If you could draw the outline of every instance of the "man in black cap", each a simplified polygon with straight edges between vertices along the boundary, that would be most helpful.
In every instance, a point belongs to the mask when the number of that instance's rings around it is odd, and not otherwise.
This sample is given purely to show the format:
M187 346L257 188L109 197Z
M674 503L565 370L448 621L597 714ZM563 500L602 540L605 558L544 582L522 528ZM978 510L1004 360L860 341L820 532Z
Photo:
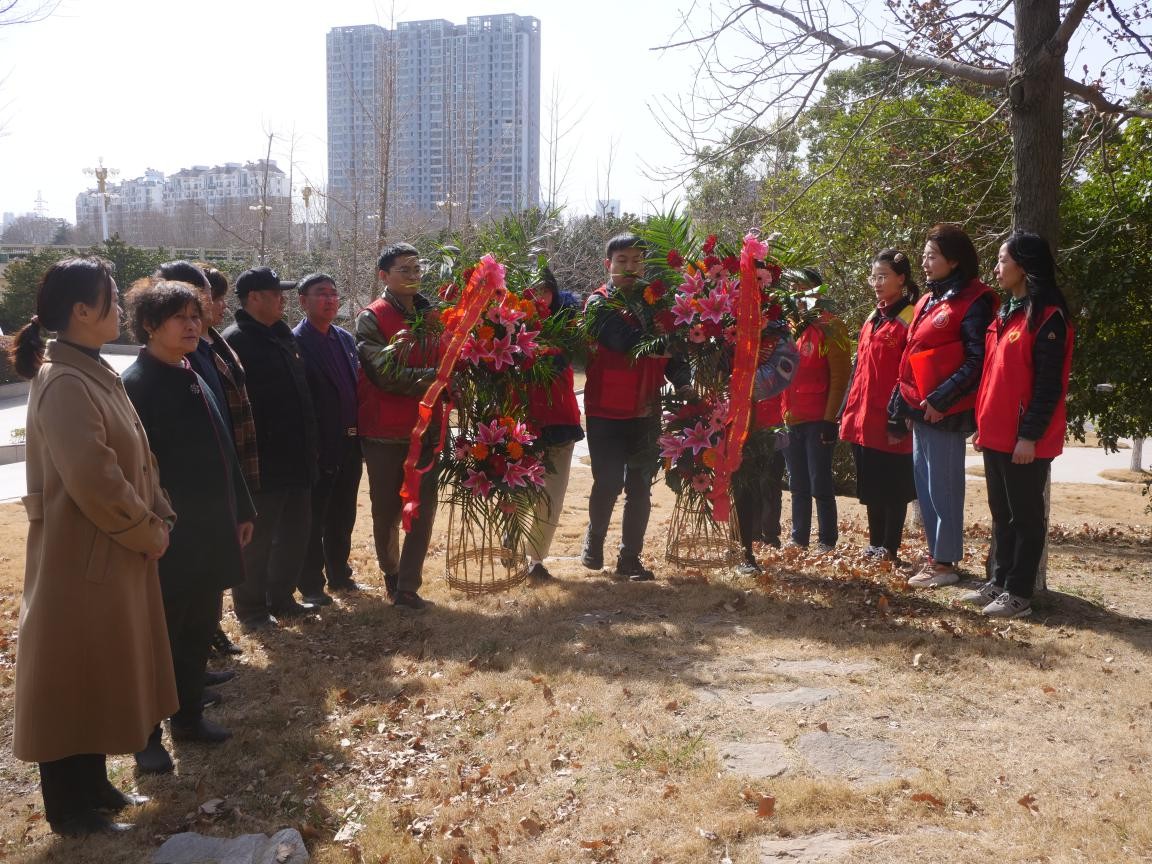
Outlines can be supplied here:
M277 619L300 616L316 609L313 605L297 603L294 593L308 545L311 515L311 489L317 478L317 426L305 368L291 330L283 320L285 301L283 291L296 288L293 282L281 282L276 272L265 266L242 272L234 286L242 308L236 312L235 323L221 334L243 363L255 423L260 470L260 490L253 495L258 515L252 540L244 550L245 581L233 589L234 609L243 628L250 631L275 624Z

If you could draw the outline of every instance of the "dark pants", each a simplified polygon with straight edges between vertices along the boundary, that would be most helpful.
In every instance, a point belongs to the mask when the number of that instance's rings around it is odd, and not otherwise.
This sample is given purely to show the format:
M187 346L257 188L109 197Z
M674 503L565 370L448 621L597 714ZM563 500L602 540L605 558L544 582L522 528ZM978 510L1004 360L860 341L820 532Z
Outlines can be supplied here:
M869 533L869 545L884 548L894 557L898 554L907 514L907 504L866 504Z
M296 487L288 489L255 492L252 496L258 513L252 540L243 550L245 581L233 588L234 609L240 621L259 620L292 602L309 538L311 506L311 487Z
M351 582L352 572L348 562L351 548L351 537L356 518L356 504L362 472L363 459L359 438L350 437L345 440L340 463L336 468L323 471L312 491L311 502L311 534L298 585L300 592L306 596L318 595L324 590L326 573L328 587L335 588Z
M658 461L656 445L660 422L656 416L630 419L610 419L590 416L586 418L587 436L593 482L588 501L589 535L602 539L606 535L617 499L623 490L625 497L622 521L621 555L638 555L642 551L651 509L651 487Z
M199 720L203 709L202 702L205 673L212 639L218 622L217 611L220 595L217 591L191 590L182 591L163 590L163 601L173 663L173 669L180 707L172 719L180 725L193 725Z
M79 754L48 762L38 763L46 819L50 825L56 825L93 809L96 797L105 786L110 785L106 774L106 757L102 754Z
M746 444L741 466L734 474L732 484L733 496L742 542L746 557L753 558L753 543L760 542L779 547L780 543L782 502L782 480L785 468L784 452L775 450L773 440L757 440L763 436L775 439L775 433L765 430L754 431Z
M991 570L994 584L1019 597L1033 598L1037 574L1044 549L1047 530L1044 497L1044 491L1051 465L1051 459L1037 459L1026 465L1013 464L1009 454L984 450L983 455L989 508L993 519L994 557Z
M423 475L419 488L420 502L419 512L401 546L399 537L404 501L399 495L403 484L404 465L409 449L408 442L384 442L364 439L363 449L371 500L374 539L378 564L386 577L396 577L397 591L418 591L422 583L422 571L436 517L438 489L438 474L435 465ZM425 443L418 464L424 466L435 459L431 444Z
M822 443L821 436L824 424L819 421L788 426L789 443L785 452L791 493L792 519L791 540L797 544L806 548L810 541L812 510L812 500L816 501L819 543L834 547L838 538L837 511L832 470L832 464L835 445Z

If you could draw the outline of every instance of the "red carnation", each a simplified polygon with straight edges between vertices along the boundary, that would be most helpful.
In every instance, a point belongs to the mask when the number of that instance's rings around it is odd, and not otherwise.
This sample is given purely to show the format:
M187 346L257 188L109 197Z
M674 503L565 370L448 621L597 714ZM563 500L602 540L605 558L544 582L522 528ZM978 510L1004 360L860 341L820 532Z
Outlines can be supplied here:
M671 249L667 255L667 263L670 268L677 269L682 268L684 261L680 253L675 249Z
M507 465L507 461L505 457L496 453L488 458L489 473L497 478L503 478Z
M711 255L713 252L717 243L717 239L716 235L712 234L707 236L707 238L702 247L702 250L705 255Z
M702 265L705 272L709 272L712 268L720 266L721 262L719 258L710 254L703 260Z
M468 267L462 272L461 276L461 280L464 285L466 285L470 282L473 275L474 275L475 269L474 267Z
M721 263L724 270L731 274L739 273L740 265L739 257L731 255L724 258Z
M654 316L655 323L662 333L671 333L675 328L675 317L671 310L664 309L657 312Z
M719 337L722 334L723 330L720 324L712 321L707 321L703 323L705 335L711 338Z
M782 308L779 303L774 301L765 309L764 313L766 318L771 321L778 321L782 316Z

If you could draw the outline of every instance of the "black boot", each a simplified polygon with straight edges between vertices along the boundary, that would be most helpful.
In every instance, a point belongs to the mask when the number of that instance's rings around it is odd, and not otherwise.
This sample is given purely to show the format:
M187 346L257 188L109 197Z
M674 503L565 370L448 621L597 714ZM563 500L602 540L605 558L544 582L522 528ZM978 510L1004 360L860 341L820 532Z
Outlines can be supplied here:
M604 535L594 535L589 529L585 535L581 558L581 562L585 568L592 570L603 570L603 555Z
M634 554L621 552L618 557L615 574L622 577L627 576L629 580L634 582L651 581L655 579L654 573L643 565L638 556Z
M216 631L212 638L211 647L213 652L221 656L232 655L239 655L243 653L243 649L233 643L222 628L217 627Z
M164 747L162 741L162 729L158 724L149 737L146 748L134 754L138 772L148 774L161 774L173 771L174 765L170 755Z

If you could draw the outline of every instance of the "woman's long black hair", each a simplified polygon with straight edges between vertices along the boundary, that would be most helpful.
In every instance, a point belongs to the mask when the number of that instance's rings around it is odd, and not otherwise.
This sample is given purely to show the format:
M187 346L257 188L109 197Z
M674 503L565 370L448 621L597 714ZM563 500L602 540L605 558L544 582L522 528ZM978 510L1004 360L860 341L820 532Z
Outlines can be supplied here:
M1061 310L1067 321L1069 312L1066 300L1056 281L1056 265L1049 243L1039 236L1030 232L1016 231L1008 237L1005 243L1008 254L1025 272L1027 299L1027 318L1029 329L1034 331L1038 328L1048 307L1054 306Z

